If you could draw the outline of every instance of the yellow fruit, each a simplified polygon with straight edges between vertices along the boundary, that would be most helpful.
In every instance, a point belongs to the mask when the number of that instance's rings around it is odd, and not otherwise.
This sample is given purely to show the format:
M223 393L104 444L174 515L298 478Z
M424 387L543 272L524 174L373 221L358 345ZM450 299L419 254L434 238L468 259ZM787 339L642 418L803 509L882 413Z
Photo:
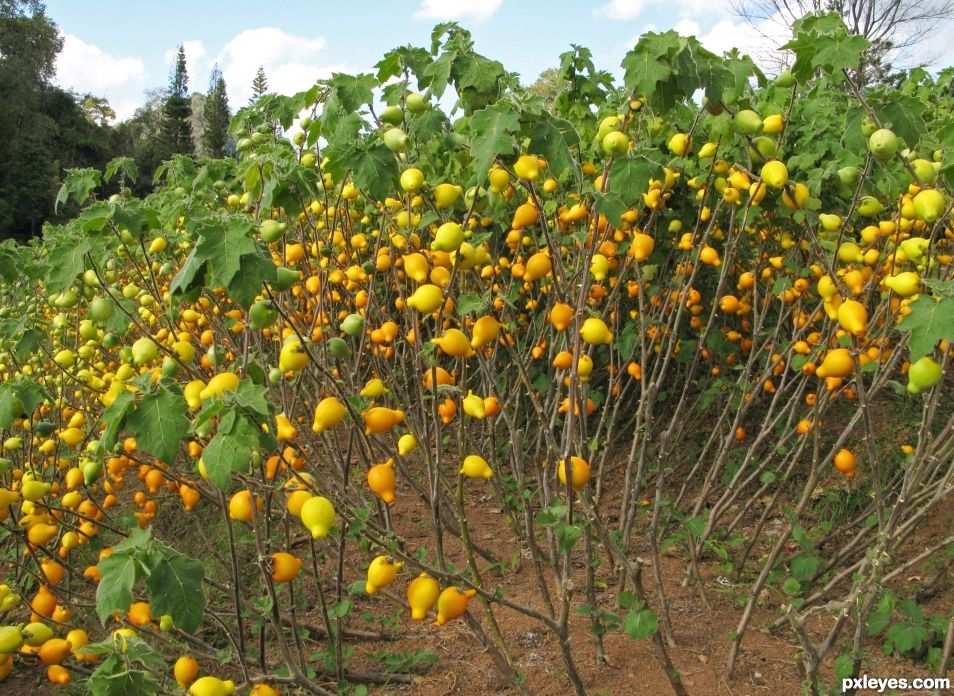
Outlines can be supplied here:
M450 208L454 206L464 191L461 186L447 183L441 183L434 188L434 193L435 205L440 209Z
M424 181L424 176L420 169L414 168L408 168L401 174L400 183L403 190L408 193L415 193L423 187Z
M181 688L185 688L194 680L198 673L199 666L197 661L193 658L188 656L180 656L174 664L173 672L175 680Z
M685 156L689 151L689 139L686 133L675 133L670 139L667 146L672 154L678 157Z
M301 514L301 510L304 504L312 495L308 490L297 490L289 494L286 504L287 508L292 515L300 519Z
M473 479L488 479L493 476L493 472L487 461L483 457L473 454L464 458L462 466L459 473Z
M301 371L308 364L308 355L305 351L300 341L297 337L293 337L284 344L280 352L279 359L279 369L283 372L289 372L296 373Z
M370 468L367 475L367 479L370 490L380 497L385 504L390 504L394 502L395 498L395 493L396 479L393 467L394 463L393 459L388 459L385 463L379 464Z
M219 395L226 391L235 391L239 384L239 376L231 372L224 372L214 376L199 394L199 399L203 401Z
M526 263L523 281L531 282L544 277L549 274L552 269L552 264L549 255L544 252L538 252L531 256Z
M580 331L580 335L585 343L593 345L597 345L608 344L612 342L613 335L603 320L596 317L589 317L584 321Z
M41 622L38 621L27 624L22 630L23 643L31 647L39 647L49 640L53 637L53 630L48 626Z
M370 398L378 398L390 392L389 391L381 379L373 378L368 381L359 393L361 397Z
M233 520L249 523L253 521L252 494L247 490L241 490L232 495L229 501L229 516ZM257 507L261 509L261 501L256 498Z
M782 188L788 180L788 170L784 163L778 160L771 160L762 167L760 176L763 182L769 186L775 188Z
M192 696L230 696L234 693L235 685L233 681L229 680L224 681L212 676L204 676L195 681L191 686L188 693Z
M852 300L847 300L840 305L837 310L837 319L842 328L853 336L860 336L864 334L867 326L868 314L866 307L858 301Z
M413 309L424 314L429 314L436 311L443 305L444 301L443 291L438 286L431 284L423 284L407 299L407 305Z
M816 370L817 377L825 378L829 377L842 378L850 374L854 368L854 361L848 349L843 348L840 348L828 351L822 363Z
M537 208L531 203L526 203L519 206L514 213L511 225L514 230L521 230L534 224L537 222L539 215Z
M453 357L469 357L473 355L474 351L466 335L460 329L452 328L446 331L442 336L431 340L431 342L439 346L444 353Z
M85 438L83 431L78 428L72 427L64 430L59 434L59 439L66 445L71 447L80 444Z
M408 433L400 437L398 444L398 451L401 456L404 456L410 453L416 449L418 444L416 437L412 434Z
M587 462L579 457L571 456L572 472L572 485L574 490L578 491L584 488L588 483L590 476L590 468ZM558 470L558 475L562 484L566 486L567 480L565 460L561 460Z
M382 588L390 584L395 578L399 570L403 567L403 563L399 562L395 562L387 556L381 555L374 558L369 566L367 574L366 591L367 594L375 594Z
M471 346L476 349L493 342L497 340L502 325L494 317L488 316L483 316L475 321L472 331Z
M300 571L302 564L302 560L286 552L278 552L272 555L272 571L271 575L273 582L280 583L285 583L292 582L297 576Z
M391 409L384 407L374 407L363 413L363 418L365 425L366 434L381 434L390 430L398 424L403 422L405 415L403 411Z
M483 420L486 416L484 404L484 399L475 394L470 390L467 395L462 401L462 406L465 414L479 420Z
M327 397L320 402L316 407L312 428L313 432L320 433L335 427L344 417L347 411L345 406L335 397Z
M537 158L529 155L522 155L514 165L514 171L520 179L528 181L533 181L537 179L539 175L539 162Z
M563 331L569 327L572 321L575 312L574 308L569 305L560 302L556 302L550 312L549 316L550 324L558 331Z
M293 440L297 437L298 432L296 427L292 423L284 414L278 414L276 417L276 437L279 442L285 442Z
M429 612L437 602L440 592L440 588L438 582L426 573L422 573L409 584L407 591L407 598L414 620L424 620Z
M197 379L189 382L183 389L183 395L190 409L194 411L201 409L202 401L200 395L205 390L205 383L201 380Z
M63 662L69 655L72 647L72 643L65 639L50 638L40 647L39 656L41 661L47 665L57 665Z
M39 501L51 491L51 484L33 479L23 482L20 493L24 500L35 502Z
M56 526L42 523L38 523L30 526L27 532L27 538L29 542L35 546L43 546L56 536L58 529Z
M783 129L784 123L783 118L781 114L774 114L766 117L763 121L762 132L771 135L780 133Z
M335 523L336 515L333 505L328 499L321 496L313 496L304 503L301 509L301 519L304 525L310 532L313 538L318 539L326 537L330 529Z
M917 272L908 271L889 277L884 280L884 284L895 293L903 297L908 297L918 293L920 285L920 276Z
M446 222L440 226L435 234L434 240L431 244L431 249L437 251L452 252L458 250L464 241L465 235L463 228L458 223L452 222Z
M477 594L475 589L468 589L463 592L452 586L444 589L441 593L437 601L438 611L436 622L437 625L443 625L452 620L462 615L466 612L469 599Z

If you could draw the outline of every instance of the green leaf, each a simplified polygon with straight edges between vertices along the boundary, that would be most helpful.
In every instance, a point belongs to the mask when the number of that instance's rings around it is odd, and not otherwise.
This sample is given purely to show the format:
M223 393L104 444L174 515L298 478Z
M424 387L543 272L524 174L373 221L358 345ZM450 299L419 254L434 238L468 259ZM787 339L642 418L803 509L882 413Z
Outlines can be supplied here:
M929 295L921 295L909 305L911 312L897 325L900 330L912 332L909 343L912 362L931 353L938 342L943 339L954 342L954 298L946 297L939 300Z
M790 564L790 568L792 576L799 581L808 581L817 571L820 561L818 556L807 554L799 554L792 558Z
M24 331L18 339L14 348L14 356L20 362L27 360L31 354L37 351L42 342L46 339L47 335L38 329L31 328Z
M489 297L480 295L475 292L468 292L460 295L458 299L456 310L459 316L465 316L473 312L479 312L488 304Z
M125 612L133 601L132 589L135 583L136 575L136 561L131 555L124 553L114 553L99 562L98 566L100 577L96 592L96 610L102 624L116 611Z
M276 279L276 268L271 259L256 251L252 253L242 255L239 259L239 267L229 285L229 294L236 303L247 309L254 303L255 299L261 292L264 283L274 283Z
M62 292L71 286L76 279L85 269L85 254L91 250L89 239L83 237L66 240L56 245L49 253L50 272L44 283L48 292Z
M642 194L648 190L650 178L655 178L661 169L658 165L643 157L630 158L623 158L615 160L610 170L608 185L607 191L618 195L625 206L630 207L642 204Z
M535 120L530 135L529 151L543 156L547 160L549 172L557 178L569 169L578 183L582 179L577 159L573 154L573 149L579 147L580 137L573 124L566 120L546 115L539 119Z
M796 579L791 577L786 579L782 586L782 591L789 596L798 596L801 592L801 583Z
M570 552L572 548L582 535L582 529L576 525L559 525L555 530L559 549L561 553L566 554Z
M130 530L130 534L123 541L116 544L112 547L114 552L127 551L135 551L143 548L151 541L151 528L148 527L144 529L136 527Z
M355 184L373 199L382 200L393 190L397 184L399 173L397 162L394 155L382 142L378 141L366 147L355 148L343 161L343 165L352 170Z
M248 236L255 224L247 217L230 219L226 225L207 220L197 231L201 238L195 249L197 258L205 261L208 265L208 282L215 287L227 288L241 266L241 257L256 252L255 242Z
M68 201L71 196L80 204L84 203L100 182L100 174L96 169L87 168L83 169L69 169L65 180L55 199L55 210L58 210L59 205Z
M673 30L661 35L651 32L643 35L635 47L624 56L621 65L624 69L624 83L629 93L650 99L654 96L657 84L669 78L672 72L670 64L665 58L668 54L668 50L660 50L660 40L665 39L670 40L674 38L678 41L678 36Z
M99 442L106 452L110 452L117 441L127 414L134 403L135 397L133 393L124 389L116 397L109 407L102 412L101 421L106 424L106 428L100 436Z
M477 112L470 118L470 126L472 133L470 140L471 155L474 162L473 167L479 181L483 181L489 171L490 166L498 155L510 155L515 151L517 142L514 134L519 130L520 124L516 114L502 106L495 105Z
M338 100L346 112L355 112L362 106L371 102L373 98L373 89L378 86L374 75L363 73L356 76L340 73L333 73L330 83L334 89Z
M126 417L127 426L135 434L138 446L162 462L170 465L175 462L179 452L181 440L187 435L189 428L189 420L185 415L187 407L182 396L161 388L160 390L143 398L137 409Z
M238 404L259 414L265 416L269 415L268 390L264 387L256 384L247 378L240 381L235 393L235 397Z
M252 450L259 448L258 432L245 415L236 414L234 425L229 432L218 432L203 451L203 461L210 481L219 488L224 490L228 488L232 471L247 472L251 461Z
M122 172L123 176L133 182L137 181L138 175L138 168L133 158L129 157L118 157L111 160L107 165L104 172L104 181L109 182L117 172Z
M91 696L151 696L159 691L159 683L151 672L128 668L121 662L117 660L117 671L111 672L104 670L106 663L100 666L89 679L86 684Z
M150 592L150 605L154 614L159 615L170 614L177 628L191 634L195 632L201 624L206 600L202 584L204 576L204 565L199 561L179 555L160 562L152 571L146 582Z
M659 629L658 618L656 612L647 608L639 610L632 610L628 613L624 623L623 629L626 634L637 640L643 640L652 637Z

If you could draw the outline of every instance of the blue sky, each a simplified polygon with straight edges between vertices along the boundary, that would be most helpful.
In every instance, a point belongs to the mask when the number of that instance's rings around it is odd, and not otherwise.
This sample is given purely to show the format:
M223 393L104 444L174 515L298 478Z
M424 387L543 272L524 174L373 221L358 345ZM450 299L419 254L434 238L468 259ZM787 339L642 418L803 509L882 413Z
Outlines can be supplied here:
M438 22L453 18L472 31L478 51L501 62L529 83L544 69L557 64L557 56L573 42L591 48L598 67L618 72L621 58L643 31L676 28L682 35L696 34L708 48L720 54L734 45L754 54L768 49L770 44L734 15L729 0L551 0L544 3L521 0L391 0L386 3L369 1L286 0L275 6L275 12L263 12L261 1L236 0L226 3L176 0L95 0L46 0L47 11L66 39L57 67L57 82L67 88L107 97L121 118L129 116L144 100L144 89L166 85L175 46L185 43L192 91L205 91L213 63L222 66L233 104L245 104L250 92L250 83L259 64L264 65L272 90L287 93L299 91L336 71L351 72L369 71L387 49L403 44L428 45L431 28ZM945 49L953 44L954 32L949 27L936 36L941 61L948 57ZM764 26L780 45L784 36L773 23Z

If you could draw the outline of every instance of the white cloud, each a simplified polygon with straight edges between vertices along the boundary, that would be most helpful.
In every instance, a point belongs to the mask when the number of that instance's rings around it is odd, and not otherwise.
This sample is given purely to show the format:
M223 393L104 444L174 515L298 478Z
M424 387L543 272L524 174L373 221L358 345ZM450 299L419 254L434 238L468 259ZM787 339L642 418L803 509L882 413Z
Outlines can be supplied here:
M637 17L654 0L610 0L610 1L594 10L594 15L598 17L603 17L614 20L626 21Z
M684 19L676 23L672 28L681 36L694 36L698 37L700 34L700 27L698 23L692 20Z
M309 37L292 35L272 26L242 31L229 41L215 60L220 66L227 84L233 110L244 105L252 94L251 84L260 65L264 68L268 81L269 91L284 94L293 94L309 88L319 79L327 78L335 71L349 71L346 65L325 63L322 54L327 42L323 37Z
M486 20L494 14L502 4L502 0L423 0L414 15L415 20L455 20L469 18L478 23Z
M777 49L789 40L791 32L788 26L780 17L777 16L760 22L754 26L742 21L737 22L730 19L724 19L714 24L706 34L698 35L699 40L707 49L719 55L734 48L739 49L740 53L750 55L764 70L778 67L780 59L784 59L784 54Z
M63 48L56 60L56 83L65 88L73 90L81 94L89 93L111 99L126 97L121 107L118 101L112 105L120 118L130 115L135 108L129 109L126 103L130 94L140 93L146 83L146 71L142 60L134 57L117 57L107 54L97 46L89 44L72 34L65 34Z

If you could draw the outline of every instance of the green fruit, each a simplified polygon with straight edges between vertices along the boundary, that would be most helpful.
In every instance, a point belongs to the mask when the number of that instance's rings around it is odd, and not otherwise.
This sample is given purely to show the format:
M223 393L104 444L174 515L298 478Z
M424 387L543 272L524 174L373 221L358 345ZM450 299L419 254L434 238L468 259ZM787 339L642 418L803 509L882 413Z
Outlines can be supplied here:
M0 474L4 474L9 471L12 466L12 461L9 459L4 457L0 457Z
M224 346L211 346L206 353L206 357L209 363L214 366L218 366L224 361L226 353L227 352Z
M174 621L172 616L168 614L165 614L160 617L159 627L162 632L167 632L174 627Z
M299 279L299 272L293 268L283 267L279 267L276 272L276 286L279 290L284 291L290 289Z
M71 288L58 296L54 303L55 306L59 308L71 308L77 304L79 298L75 290Z
M872 120L869 116L865 116L862 120L861 124L861 128L862 132L865 137L869 137L879 129L875 121Z
M618 130L621 122L618 116L613 115L602 119L599 126L596 138L599 143L611 132Z
M764 136L760 136L753 139L753 145L756 147L749 147L749 152L755 162L764 162L775 158L777 153L776 143L774 139Z
M930 224L935 222L944 214L946 206L946 202L942 193L936 189L930 188L921 190L913 199L913 203L916 217Z
M361 315L355 314L349 314L341 323L340 327L343 332L349 336L354 337L360 334L364 325L364 319Z
M937 170L934 163L925 159L918 158L911 162L912 169L916 178L921 185L932 185L936 181L937 175Z
M418 114L422 113L428 109L430 105L426 98L421 93L412 93L407 96L405 103L409 112L413 114Z
M753 135L762 131L763 123L761 117L755 112L751 110L739 110L736 114L733 120L733 125L736 131L743 135Z
M898 246L909 260L919 263L923 260L924 254L930 244L929 240L921 237L911 237L901 242Z
M775 81L776 86L785 89L791 88L795 83L795 79L793 73L788 69L784 69L777 77Z
M162 375L166 377L173 377L179 372L180 366L179 362L170 356L166 356L163 360L161 368Z
M113 349L119 345L120 339L116 334L112 333L108 333L103 336L102 342L102 346L107 349Z
M142 337L135 342L132 347L132 360L138 367L154 359L158 353L158 346L150 337Z
M52 629L44 623L38 622L33 622L26 625L22 630L22 634L24 642L31 647L39 647L48 640L53 637L54 633Z
M602 148L605 154L610 157L619 157L625 155L628 151L630 143L629 137L624 133L620 131L612 131L605 136L601 143Z
M89 269L84 272L83 276L83 280L84 284L88 287L96 287L100 285L99 279L97 275L95 270Z
M268 373L268 380L270 384L275 385L279 384L281 382L283 375L282 371L276 367L271 367Z
M939 383L943 376L942 368L938 363L929 357L925 356L910 365L908 372L908 380L907 390L912 394L916 394L924 390L929 389Z
M385 131L382 137L384 144L393 152L401 152L405 150L407 145L407 134L399 128L395 127Z
M301 166L310 169L315 167L317 163L316 156L310 152L305 152L301 157L300 162Z
M474 211L480 213L486 209L489 203L489 199L487 193L483 188L471 187L464 193L464 202L466 207L473 207Z
M251 139L247 138L241 138L236 144L236 150L239 152L245 152L251 149L253 145Z
M897 153L898 147L898 140L895 134L888 129L881 129L874 132L869 138L869 150L874 157L881 162L885 162L889 160Z
M860 170L854 166L848 166L840 168L837 172L837 175L841 183L846 186L854 185L857 181L860 175Z
M261 330L270 326L278 320L279 313L272 300L269 299L265 300L261 300L252 305L249 311L250 321L252 328L256 330Z
M100 477L102 473L102 465L100 461L96 460L88 460L83 464L82 471L85 485L89 486L96 482Z
M338 337L332 337L327 343L328 353L332 356L338 358L345 358L351 355L351 350L347 343L342 339Z
M24 641L20 628L16 626L2 626L0 629L0 654L6 655L14 653L20 649Z
M379 118L384 123L396 126L402 124L404 120L404 111L398 106L387 106L382 112Z
M79 334L83 339L88 341L93 340L97 340L99 337L99 332L91 320L86 319L81 322L79 328Z
M278 241L285 232L287 228L287 224L273 219L266 219L261 222L259 226L259 231L263 242L268 243L272 243Z
M865 196L862 197L858 206L858 210L861 215L868 216L874 216L883 211L884 207L882 203L876 198L872 196Z

